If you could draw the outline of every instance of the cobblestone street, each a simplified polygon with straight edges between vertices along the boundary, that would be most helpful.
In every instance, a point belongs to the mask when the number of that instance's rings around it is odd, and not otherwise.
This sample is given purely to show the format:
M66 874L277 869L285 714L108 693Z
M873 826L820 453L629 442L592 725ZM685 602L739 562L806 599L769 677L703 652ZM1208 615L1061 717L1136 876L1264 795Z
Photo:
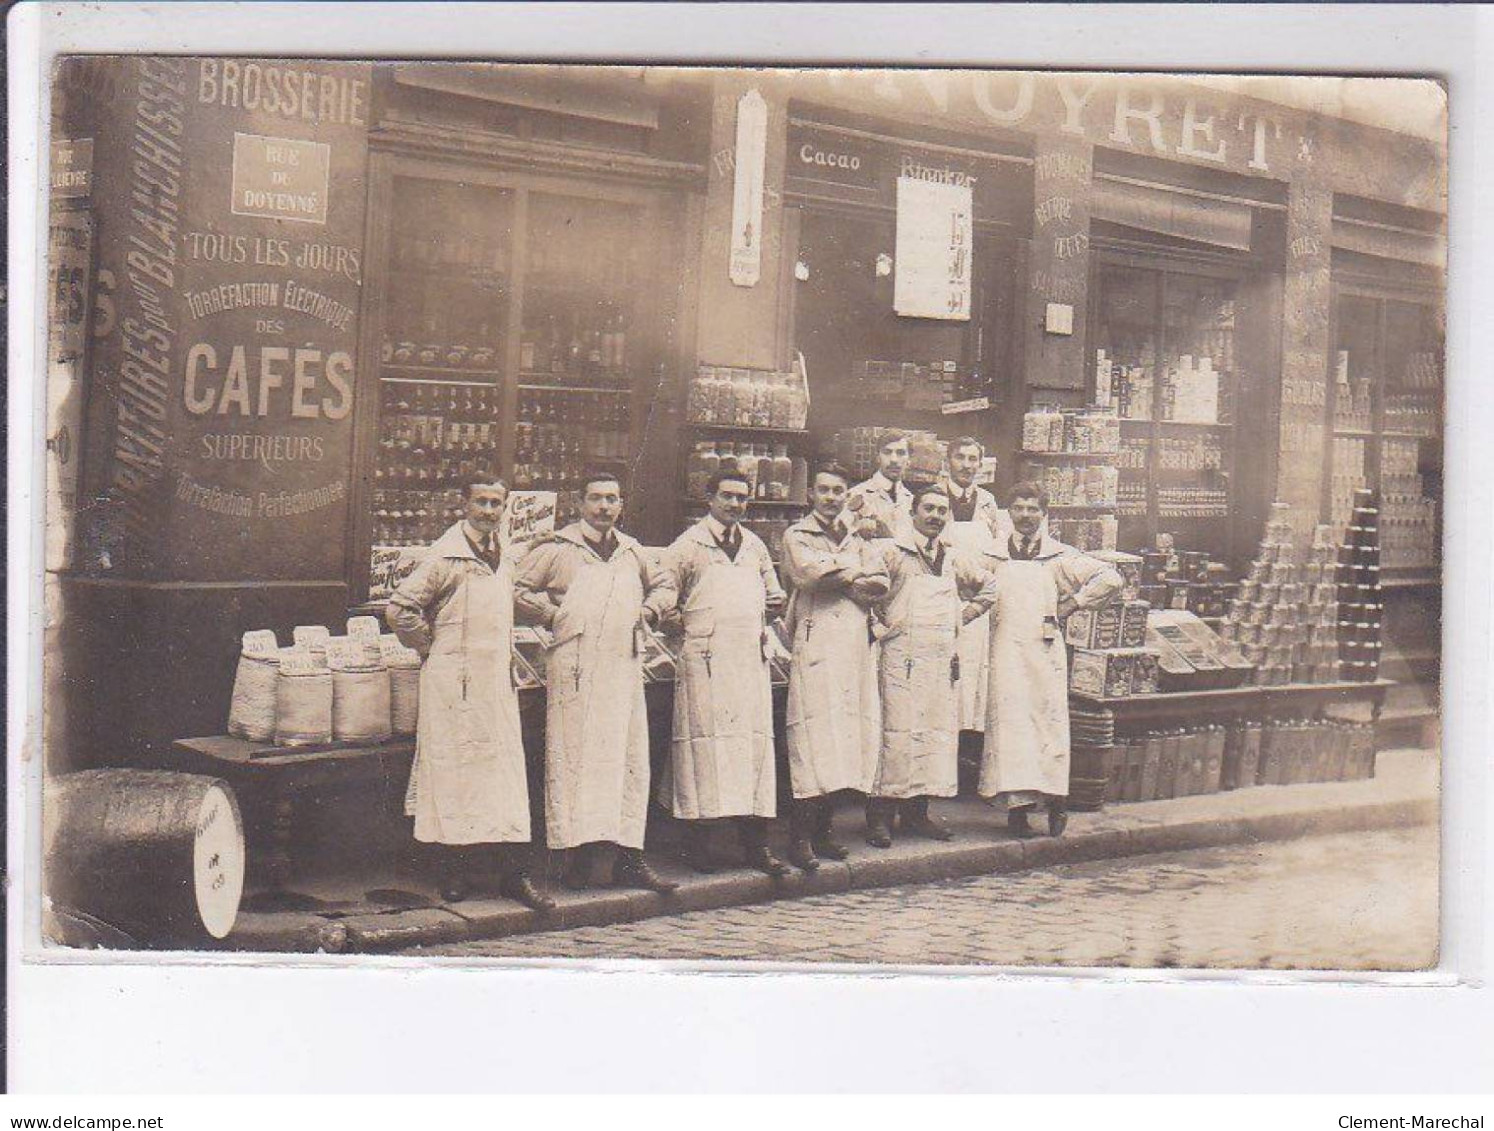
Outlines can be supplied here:
M921 885L849 893L653 919L638 923L523 936L430 949L438 955L541 958L753 959L780 962L881 962L907 964L1052 964L1080 966L1415 969L1436 961L1438 837L1434 826L1421 827L1174 853Z

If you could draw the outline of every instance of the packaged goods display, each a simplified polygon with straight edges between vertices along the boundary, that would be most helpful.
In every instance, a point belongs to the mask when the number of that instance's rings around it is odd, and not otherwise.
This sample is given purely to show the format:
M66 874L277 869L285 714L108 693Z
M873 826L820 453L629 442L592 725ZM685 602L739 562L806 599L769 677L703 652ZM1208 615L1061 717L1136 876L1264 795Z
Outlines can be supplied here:
M1081 454L1118 454L1121 442L1118 417L1112 408L1096 407L1081 409L1064 409L1050 405L1036 404L1023 417L1022 446L1026 453Z
M1336 589L1339 675L1344 681L1371 682L1378 678L1382 649L1383 600L1380 553L1380 515L1374 491L1356 491L1354 510L1342 545L1336 552Z
M856 399L898 406L911 411L938 411L944 404L993 395L992 383L979 372L963 368L954 360L937 359L925 362L873 360L859 360L853 364L851 373L852 393Z
M807 384L801 371L778 372L708 365L701 365L691 382L687 394L686 415L690 423L761 429L801 431L806 427L809 405Z
M1051 536L1064 543L1086 553L1115 550L1118 542L1118 523L1114 515L1102 515L1096 518L1052 517L1048 518L1048 529Z
M1258 555L1230 608L1220 632L1257 666L1256 683L1265 685L1332 682L1337 679L1338 634L1340 615L1335 563L1340 559L1330 526L1319 526L1301 564L1292 544L1286 505L1275 502Z
M1098 808L1100 804L1162 800L1267 785L1356 780L1374 776L1374 725L1327 719L1243 720L1200 726L1163 727L1116 737L1108 710L1076 707L1073 713L1073 758L1071 762L1070 803L1073 808Z
M1021 469L1022 479L1040 484L1047 493L1050 507L1059 508L1068 507L1113 508L1117 502L1119 479L1118 470L1112 466L1091 464L1053 464L1024 462Z
M1347 526L1352 513L1354 493L1368 487L1367 468L1368 441L1363 438L1336 436L1333 440L1330 482L1330 520L1335 527ZM1382 451L1382 469L1384 456Z
M1155 549L1143 551L1140 557L1141 564L1140 597L1157 609L1189 610L1199 616L1212 619L1222 617L1236 586L1227 567L1210 559L1203 551L1179 550L1173 535L1158 535Z

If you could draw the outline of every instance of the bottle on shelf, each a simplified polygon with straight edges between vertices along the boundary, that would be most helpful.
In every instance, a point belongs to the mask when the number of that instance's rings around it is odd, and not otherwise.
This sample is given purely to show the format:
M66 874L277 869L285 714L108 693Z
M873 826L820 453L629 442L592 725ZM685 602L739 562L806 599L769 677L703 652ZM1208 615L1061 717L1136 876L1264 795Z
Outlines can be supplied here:
M790 498L793 476L793 460L788 456L787 444L775 444L770 467L767 498L776 501L786 501Z
M802 456L794 456L791 462L791 473L789 498L793 503L803 504L808 502L808 460Z

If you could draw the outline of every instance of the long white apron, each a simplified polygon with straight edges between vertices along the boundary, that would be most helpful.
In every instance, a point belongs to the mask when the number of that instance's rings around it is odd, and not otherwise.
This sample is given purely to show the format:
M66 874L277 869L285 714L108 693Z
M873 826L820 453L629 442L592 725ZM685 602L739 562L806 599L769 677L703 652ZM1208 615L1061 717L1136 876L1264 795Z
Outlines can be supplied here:
M786 721L792 793L795 798L814 798L842 789L869 790L875 776L881 735L876 656L869 637L868 612L845 595L806 592L794 615L792 660L787 701Z
M765 590L756 565L713 562L703 571L681 611L685 632L675 689L671 763L659 794L677 818L691 819L776 815L776 773L773 744L770 668L764 654Z
M960 730L984 732L988 686L990 615L984 613L961 628L957 643L960 662L959 698L960 704ZM951 522L946 529L946 539L952 548L980 561L995 542L989 527L983 521Z
M880 683L883 724L882 750L872 792L876 797L904 799L926 796L951 797L957 794L960 696L954 666L962 607L954 575L911 577L887 608L888 632L880 639Z
M635 555L619 551L608 562L588 561L577 572L556 615L552 630L554 638L547 660L546 808L547 844L552 849L570 848L597 841L609 841L628 848L642 848L647 811L649 770L648 728L638 639L643 593Z
M468 574L435 618L431 648L420 677L420 705L415 756L405 810L415 817L416 840L454 845L499 842L527 842L531 835L529 800L517 694L512 681L513 568L506 558L494 574Z
M1044 630L1045 617L1057 617L1057 586L1044 561L988 559L1000 586L991 614L989 681L984 750L978 789L983 797L1018 791L1036 791L1055 796L1067 795L1070 757L1066 651L1059 631L1049 640Z

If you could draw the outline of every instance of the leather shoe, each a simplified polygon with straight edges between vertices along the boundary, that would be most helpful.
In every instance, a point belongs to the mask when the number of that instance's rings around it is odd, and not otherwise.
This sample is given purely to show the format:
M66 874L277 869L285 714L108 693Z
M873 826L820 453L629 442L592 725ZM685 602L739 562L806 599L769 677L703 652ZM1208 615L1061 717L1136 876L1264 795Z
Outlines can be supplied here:
M942 842L952 840L955 834L943 824L933 819L926 812L916 814L904 814L901 828L904 833Z
M1061 837L1066 829L1068 821L1067 813L1062 810L1050 810L1048 814L1048 828L1049 836L1054 838Z
M813 848L808 840L796 839L791 841L788 851L788 861L804 873L812 873L817 871L820 865Z
M848 858L849 852L846 848L825 835L812 841L812 847L815 855L823 860L843 861Z
M769 848L764 846L750 850L747 854L747 862L750 867L774 878L782 878L792 873L789 866L774 856Z
M1035 835L1030 825L1028 812L1024 809L1016 809L1008 812L1007 821L1008 829L1011 834L1020 838L1027 838Z
M646 861L640 858L626 861L620 860L614 867L613 883L615 887L643 889L663 894L672 893L678 889L679 883L667 879L656 873Z
M703 844L693 844L685 849L681 856L682 860L694 871L700 874L708 875L716 873L719 869L716 863L711 857L709 851Z
M558 904L555 899L541 892L533 883L528 875L521 874L506 877L502 883L501 888L502 894L542 914L552 913L558 909Z
M464 901L470 895L470 887L466 880L460 877L452 876L442 880L438 889L441 900L446 903L454 903Z
M869 846L880 849L891 848L892 838L889 817L889 809L885 802L869 801L866 808L866 842Z

